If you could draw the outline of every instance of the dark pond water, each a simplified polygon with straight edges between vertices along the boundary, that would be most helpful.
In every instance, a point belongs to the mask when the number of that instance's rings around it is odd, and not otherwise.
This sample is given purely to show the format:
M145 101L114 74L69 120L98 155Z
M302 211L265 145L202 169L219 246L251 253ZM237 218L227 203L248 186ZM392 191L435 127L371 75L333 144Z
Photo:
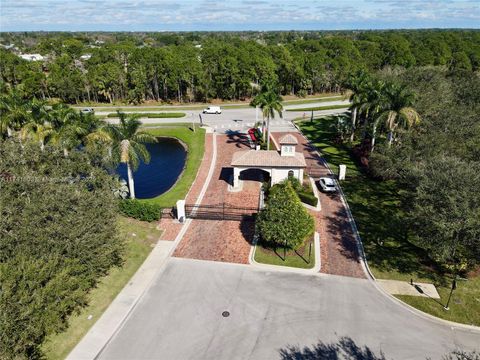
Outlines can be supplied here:
M142 199L153 198L167 191L173 186L184 167L186 159L186 152L183 146L177 140L160 138L158 143L152 144L145 144L152 157L148 165L141 163L138 168L137 171L133 172L135 191L136 198ZM125 164L121 164L116 170L120 177L127 181L127 168Z

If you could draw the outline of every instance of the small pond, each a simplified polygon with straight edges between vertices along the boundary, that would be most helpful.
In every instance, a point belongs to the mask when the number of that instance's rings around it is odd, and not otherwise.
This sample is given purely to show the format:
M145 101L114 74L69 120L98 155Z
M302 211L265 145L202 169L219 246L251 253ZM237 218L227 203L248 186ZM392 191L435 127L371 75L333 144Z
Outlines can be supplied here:
M168 138L159 138L157 143L146 145L151 157L150 164L140 163L137 171L133 172L136 198L143 199L152 198L162 194L171 188L175 183L182 172L185 165L186 157L186 152L184 147L177 140ZM127 169L126 164L120 164L116 170L122 179L127 180Z

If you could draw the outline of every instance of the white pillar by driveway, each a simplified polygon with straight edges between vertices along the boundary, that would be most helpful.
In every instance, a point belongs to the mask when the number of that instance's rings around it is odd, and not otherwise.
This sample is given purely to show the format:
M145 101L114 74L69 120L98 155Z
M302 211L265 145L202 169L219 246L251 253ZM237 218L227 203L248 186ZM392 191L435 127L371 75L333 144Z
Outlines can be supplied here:
M234 170L233 179L233 186L234 188L238 188L240 184L239 183L239 179L240 173L243 169L235 167L232 169Z
M176 204L177 214L177 218L180 222L184 222L185 220L185 200L178 200Z

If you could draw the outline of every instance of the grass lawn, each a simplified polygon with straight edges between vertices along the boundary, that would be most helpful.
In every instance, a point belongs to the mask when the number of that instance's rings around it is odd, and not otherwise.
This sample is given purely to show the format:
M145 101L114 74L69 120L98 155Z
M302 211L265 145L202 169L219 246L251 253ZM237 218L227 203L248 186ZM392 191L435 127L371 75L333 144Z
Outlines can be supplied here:
M259 242L255 248L254 258L257 263L284 266L308 269L315 267L315 249L313 238L312 239L312 245L311 250L310 263L306 262L309 260L309 242L305 240L305 245L296 251L291 250L287 251L285 262L283 259L283 248L277 248L276 250L267 246L264 246Z
M346 109L350 106L347 104L345 105L336 105L322 106L312 107L298 108L286 109L286 111L293 111L300 112L305 111L303 112L312 111L330 110L337 109Z
M187 113L181 112L165 112L161 113L135 113L136 116L147 118L178 118L185 117ZM108 118L118 118L118 114L116 113L110 113L105 116Z
M57 360L64 359L88 331L104 312L116 296L127 283L144 261L161 235L161 231L156 229L156 223L149 223L123 217L119 217L119 230L126 243L126 248L124 256L125 261L123 265L112 269L109 274L100 280L97 287L92 290L89 295L89 305L71 316L68 321L69 325L68 329L64 332L48 337L42 348L48 360ZM89 315L92 315L92 319L88 320Z
M289 100L283 101L283 105L296 105L303 104L318 103L325 102L342 100L344 98L343 95L336 95L332 96L315 98L311 98L296 100Z
M181 140L188 148L185 168L179 179L173 187L165 193L156 197L151 199L141 200L147 202L155 203L165 208L174 206L177 200L184 199L188 191L196 176L204 154L205 130L196 126L194 133L191 129L192 124L165 124L165 126L145 127L148 132L156 136L172 137Z
M435 284L441 297L440 304L435 300L421 297L399 296L405 302L433 315L449 320L471 324L480 325L480 276L472 277L465 281L458 281L450 306L450 311L444 311L442 304L446 304L451 282L451 275L442 271L441 267L430 259L424 251L411 243L403 225L404 214L399 207L402 194L394 181L376 181L365 175L350 154L349 148L344 145L335 143L334 117L325 117L314 120L313 124L308 121L297 122L303 132L317 147L322 153L334 172L338 174L338 164L347 164L346 180L341 183L361 236L370 268L376 278L411 281L428 282Z

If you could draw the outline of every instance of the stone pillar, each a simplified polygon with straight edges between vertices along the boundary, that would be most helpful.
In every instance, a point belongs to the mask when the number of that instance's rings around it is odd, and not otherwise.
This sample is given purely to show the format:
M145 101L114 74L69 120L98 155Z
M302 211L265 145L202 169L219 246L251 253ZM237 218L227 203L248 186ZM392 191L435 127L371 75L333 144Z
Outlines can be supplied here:
M338 179L341 180L345 180L346 172L346 165L342 165L344 164L340 165L339 166L339 170Z
M185 200L178 200L176 204L177 214L177 219L182 223L184 222L186 217L185 210Z
M235 167L232 169L234 170L233 179L233 186L234 188L238 188L240 184L239 183L239 179L240 173L242 169Z
M299 170L299 177L298 179L302 185L303 183L304 171L301 167Z

